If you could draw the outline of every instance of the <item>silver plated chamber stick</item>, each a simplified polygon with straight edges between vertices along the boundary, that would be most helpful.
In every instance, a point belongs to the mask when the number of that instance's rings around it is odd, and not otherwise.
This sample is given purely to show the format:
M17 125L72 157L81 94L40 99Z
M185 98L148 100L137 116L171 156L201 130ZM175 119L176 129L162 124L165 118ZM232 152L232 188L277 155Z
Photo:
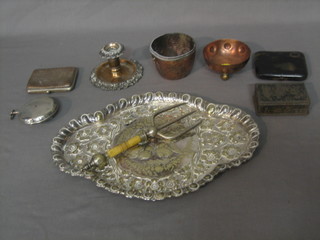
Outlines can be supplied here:
M141 64L134 60L120 59L120 57L123 53L124 49L123 45L117 42L111 42L106 45L101 49L99 53L102 58L108 60L103 62L92 71L90 79L93 85L104 90L118 90L130 87L139 81L143 75L143 68Z

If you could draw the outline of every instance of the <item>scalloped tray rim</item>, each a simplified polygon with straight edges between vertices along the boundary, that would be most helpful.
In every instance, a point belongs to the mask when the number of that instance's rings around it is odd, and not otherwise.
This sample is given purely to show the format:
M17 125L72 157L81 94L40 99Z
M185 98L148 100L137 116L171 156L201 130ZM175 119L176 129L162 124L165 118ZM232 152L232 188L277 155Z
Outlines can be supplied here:
M223 172L227 169L239 166L251 158L253 153L259 144L259 135L260 133L257 125L250 115L238 108L223 104L215 104L204 100L200 97L196 97L186 93L166 92L159 92L148 92L144 94L136 94L129 98L122 98L113 104L109 104L104 108L91 114L83 114L77 119L73 119L69 121L68 125L60 129L57 136L53 138L51 149L53 162L59 167L60 171L67 173L73 176L79 176L96 182L96 185L105 189L113 193L124 195L128 198L137 198L154 201L172 197L178 197L184 194L196 191L207 183L212 181L216 175ZM134 106L153 100L166 100L171 98L175 98L195 105L198 107L206 110L214 106L214 111L219 115L224 115L227 111L230 118L239 118L241 115L240 122L247 127L248 127L254 141L252 141L246 156L242 156L238 159L229 163L218 165L213 171L206 175L203 179L184 188L175 190L163 197L150 195L136 195L132 194L128 191L122 191L116 187L107 187L96 177L88 172L84 172L80 170L70 169L64 161L62 148L69 135L75 132L81 128L97 122L101 120L114 112L128 107L129 106ZM231 115L229 112L232 110Z

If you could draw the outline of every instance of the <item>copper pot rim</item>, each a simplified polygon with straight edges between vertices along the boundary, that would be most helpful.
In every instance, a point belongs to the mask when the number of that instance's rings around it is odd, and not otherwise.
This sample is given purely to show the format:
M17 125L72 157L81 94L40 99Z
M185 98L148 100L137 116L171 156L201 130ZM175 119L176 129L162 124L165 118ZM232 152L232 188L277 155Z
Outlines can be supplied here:
M227 41L231 41L240 43L244 45L248 48L250 49L248 45L244 42L237 39L231 38L220 38L222 39L218 39L211 42L207 44L204 48L208 47L210 45L218 42Z
M163 61L176 61L187 57L195 53L196 49L196 44L194 40L191 36L184 33L174 32L172 33L168 33L161 35L157 37L152 40L149 46L149 50L151 54L152 55L156 58ZM185 35L191 39L193 43L193 48L189 51L183 54L181 54L177 56L165 56L160 54L154 50L152 46L155 40L156 40L167 35L172 35L174 34Z

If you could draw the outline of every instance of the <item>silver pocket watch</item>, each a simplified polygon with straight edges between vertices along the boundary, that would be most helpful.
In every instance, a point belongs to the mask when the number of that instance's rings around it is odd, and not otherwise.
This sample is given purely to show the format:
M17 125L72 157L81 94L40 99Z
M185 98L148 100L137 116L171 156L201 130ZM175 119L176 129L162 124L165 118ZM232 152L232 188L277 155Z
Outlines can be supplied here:
M33 99L28 102L19 109L17 110L12 110L10 114L10 118L12 119L17 115L18 115L20 120L26 124L31 125L41 123L46 121L52 118L57 112L59 108L59 104L58 103L54 98L48 97L39 97L34 99Z

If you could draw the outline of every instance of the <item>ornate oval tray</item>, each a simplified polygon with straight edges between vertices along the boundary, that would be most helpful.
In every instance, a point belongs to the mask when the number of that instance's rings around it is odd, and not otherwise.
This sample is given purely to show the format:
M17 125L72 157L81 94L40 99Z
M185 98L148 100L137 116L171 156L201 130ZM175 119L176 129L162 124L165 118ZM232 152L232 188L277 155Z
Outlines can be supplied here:
M130 198L134 197L146 200L160 200L170 197L177 197L183 194L196 191L206 183L212 181L217 174L229 168L238 166L252 157L254 151L258 145L259 135L258 126L250 116L238 108L208 102L199 97L195 97L188 94L155 92L135 95L128 99L121 99L116 103L108 105L103 109L92 114L84 114L77 119L73 119L64 127L60 130L57 136L53 138L53 142L51 148L54 162L58 165L60 170L73 176L81 176L96 182L96 185L114 193L122 194ZM166 130L170 132L177 131L181 128L189 126L202 119L202 123L194 129L175 140L154 139L147 144L132 148L113 158L108 158L108 164L102 169L87 169L83 168L91 161L92 156L97 153L102 153L114 146L125 141L150 125L150 116L159 109L182 102L187 103L169 112L161 114L156 121L161 124L182 113L196 109L195 113Z

